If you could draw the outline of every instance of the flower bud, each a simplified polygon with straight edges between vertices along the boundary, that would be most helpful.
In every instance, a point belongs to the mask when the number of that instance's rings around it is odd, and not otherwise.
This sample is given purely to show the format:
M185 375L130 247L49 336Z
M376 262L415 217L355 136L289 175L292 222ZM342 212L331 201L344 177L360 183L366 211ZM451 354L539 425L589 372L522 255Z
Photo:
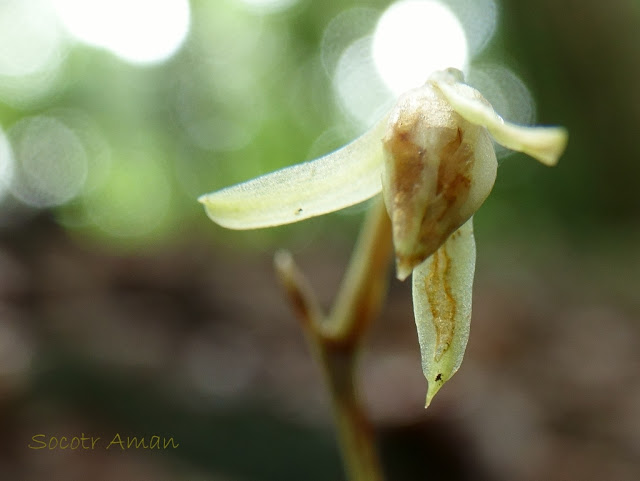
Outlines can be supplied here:
M383 190L385 201L392 223L398 278L403 280L420 264L443 244L451 234L469 219L487 197L495 181L497 163L491 138L485 128L469 122L457 113L438 88L430 82L401 96L391 113L383 141L385 165L383 172Z

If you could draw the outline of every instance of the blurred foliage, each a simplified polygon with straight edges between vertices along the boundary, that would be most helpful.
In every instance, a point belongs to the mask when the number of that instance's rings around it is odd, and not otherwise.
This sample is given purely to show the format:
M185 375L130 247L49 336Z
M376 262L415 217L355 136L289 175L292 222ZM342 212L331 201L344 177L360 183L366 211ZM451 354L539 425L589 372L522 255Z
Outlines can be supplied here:
M361 128L352 123L332 93L332 80L322 62L322 34L334 16L353 7L381 13L387 2L300 2L284 11L260 15L237 0L219 2L192 1L191 31L183 47L168 61L149 67L126 64L108 52L73 44L63 62L61 72L44 95L19 107L0 103L0 123L6 130L21 119L36 115L54 116L69 125L68 117L82 118L84 129L91 129L95 151L88 150L89 157L103 155L103 173L71 202L55 209L57 219L74 233L106 245L142 246L198 234L245 245L282 241L282 235L301 235L315 224L328 227L354 223L340 215L270 232L229 234L209 224L196 200L198 195L326 152L350 140ZM520 74L534 94L540 122L566 125L571 133L569 149L556 169L546 169L517 155L502 160L496 189L479 215L484 220L477 225L491 237L505 227L524 234L541 231L538 225L573 240L602 235L612 227L636 229L638 202L633 183L638 176L640 149L634 135L639 120L637 92L638 9L631 3L621 1L608 7L596 2L583 2L578 12L567 2L544 1L533 4L504 0L497 35L474 62L502 62ZM19 224L29 213L6 201L4 216ZM90 173L102 166L89 163Z

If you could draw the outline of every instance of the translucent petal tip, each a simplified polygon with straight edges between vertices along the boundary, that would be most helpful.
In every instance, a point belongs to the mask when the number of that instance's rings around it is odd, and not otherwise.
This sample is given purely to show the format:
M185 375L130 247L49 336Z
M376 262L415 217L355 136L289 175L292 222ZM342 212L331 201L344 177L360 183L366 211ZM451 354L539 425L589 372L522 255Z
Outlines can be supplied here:
M540 139L537 146L530 151L525 151L530 155L542 163L548 166L552 166L556 165L560 157L565 151L568 141L568 130L562 127L539 127L539 133Z
M433 399L443 385L443 382L435 381L428 381L428 385L425 405L425 409L429 407Z

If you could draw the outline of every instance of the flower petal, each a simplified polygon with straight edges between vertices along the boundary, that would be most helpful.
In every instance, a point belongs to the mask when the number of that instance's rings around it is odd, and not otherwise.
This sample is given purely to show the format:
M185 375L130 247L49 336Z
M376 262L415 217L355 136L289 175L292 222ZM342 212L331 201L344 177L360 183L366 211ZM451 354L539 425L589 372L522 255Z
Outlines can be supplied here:
M214 222L231 229L249 229L275 226L295 222L341 209L359 203L372 197L381 191L381 175L383 160L381 140L387 124L387 115L382 120L356 140L336 151L315 160L291 166L237 185L201 196L198 200L204 204L208 215Z
M462 361L469 334L471 312L472 288L475 265L475 243L473 233L472 219L469 219L431 256L413 270L413 292L414 312L421 351L423 372L428 382L426 402L427 407L440 388L458 369Z
M490 103L475 89L459 81L460 77L457 72L444 71L433 74L430 80L442 93L456 111L469 122L486 127L497 142L510 149L526 153L546 165L555 165L566 147L568 136L566 129L559 127L531 127L521 126L504 121L494 110Z

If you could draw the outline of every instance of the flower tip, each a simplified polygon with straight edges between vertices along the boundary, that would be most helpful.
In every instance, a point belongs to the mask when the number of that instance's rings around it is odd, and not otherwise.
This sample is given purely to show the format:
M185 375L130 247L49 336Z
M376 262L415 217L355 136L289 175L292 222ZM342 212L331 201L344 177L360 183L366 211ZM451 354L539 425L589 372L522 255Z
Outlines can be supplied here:
M425 409L429 407L433 399L442 386L445 383L441 381L437 381L428 381L428 386L425 405Z
M279 274L290 273L295 269L295 264L292 256L290 252L284 249L280 249L275 253L274 258L274 266L276 270ZM285 276L280 275L284 278Z
M568 132L566 128L562 127L553 127L549 129L549 135L548 150L542 153L539 159L542 163L548 166L555 166L558 162L559 159L566 149L568 142Z
M404 257L397 257L396 262L396 276L398 280L403 281L411 274L415 266Z
M522 151L547 166L555 166L566 148L568 141L568 131L563 127L535 127L533 128L525 128L521 133L521 139L525 139L527 143L523 143L518 150Z

